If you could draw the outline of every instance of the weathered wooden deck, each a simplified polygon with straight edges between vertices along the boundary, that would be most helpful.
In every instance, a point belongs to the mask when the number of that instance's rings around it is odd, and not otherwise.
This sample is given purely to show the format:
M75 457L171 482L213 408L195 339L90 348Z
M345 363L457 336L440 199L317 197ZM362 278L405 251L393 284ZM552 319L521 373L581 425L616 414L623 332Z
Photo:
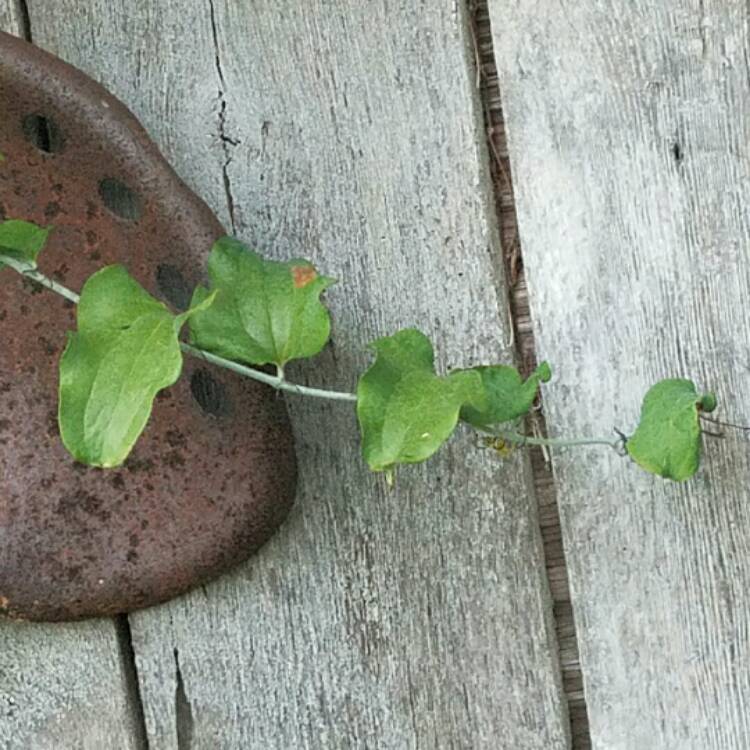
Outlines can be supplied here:
M658 377L684 374L717 391L728 417L750 423L750 328L745 310L750 291L750 41L745 0L580 0L576 3L497 0L487 2L395 0L207 0L143 2L124 0L0 0L0 28L26 36L101 81L136 113L181 176L235 233L272 257L306 256L342 282L327 295L335 320L334 345L315 367L298 366L297 378L347 388L367 361L365 342L409 324L431 333L443 367L528 356L530 347L553 364L557 376L545 390L544 417L550 433L594 433L633 426L645 388ZM557 452L553 477L538 455L499 462L464 434L431 463L406 472L390 494L360 461L354 415L342 406L289 401L299 448L301 483L296 508L278 535L242 569L167 605L119 619L51 626L0 622L0 747L13 750L378 748L547 750L592 745L602 750L744 750L750 746L750 460L742 438L711 442L705 467L688 485L667 484L602 451ZM498 84L509 144L515 198L511 195ZM586 706L578 679L578 644Z

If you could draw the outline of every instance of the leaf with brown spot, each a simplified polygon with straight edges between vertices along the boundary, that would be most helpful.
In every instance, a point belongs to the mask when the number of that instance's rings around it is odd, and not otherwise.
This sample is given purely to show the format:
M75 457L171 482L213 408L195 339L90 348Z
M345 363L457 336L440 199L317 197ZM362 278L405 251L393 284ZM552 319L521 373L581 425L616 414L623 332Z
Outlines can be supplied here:
M272 364L282 366L290 360L314 356L324 347L330 335L330 316L320 299L322 292L334 283L333 279L319 275L314 266L307 261L298 259L287 262L266 260L236 239L225 237L215 243L208 262L211 289L217 293L215 303L205 311L197 313L189 322L194 345L220 356L253 365ZM193 295L193 305L203 301L210 291L199 286Z
M291 270L294 282L295 289L302 289L319 277L315 268L310 265L298 265L296 266L292 266Z

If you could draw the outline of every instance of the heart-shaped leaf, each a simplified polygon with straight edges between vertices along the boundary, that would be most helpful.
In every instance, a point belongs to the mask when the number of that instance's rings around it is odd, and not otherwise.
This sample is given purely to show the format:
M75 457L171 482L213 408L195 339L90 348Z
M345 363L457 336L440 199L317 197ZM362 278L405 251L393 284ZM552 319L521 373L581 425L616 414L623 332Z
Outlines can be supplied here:
M478 373L470 371L459 372L443 377L435 375L433 350L429 339L416 329L407 329L376 341L371 345L376 353L376 360L360 379L357 391L357 411L362 437L363 454L372 471L390 471L396 464L420 462L430 457L451 435L457 423L459 411L462 405L479 397L481 393L481 379Z
M480 375L483 387L483 395L477 405L466 404L461 410L460 418L476 427L486 427L516 419L529 411L535 399L540 383L547 382L551 376L551 370L547 362L542 362L524 383L518 370L514 367L503 365L479 366L471 369Z
M650 388L643 401L640 422L634 434L626 443L627 452L642 468L657 475L677 481L685 480L694 475L699 466L701 445L699 413L712 411L717 406L714 394L699 395L693 382L682 379L665 379Z
M208 268L212 287L217 293L216 301L208 310L195 315L190 322L192 340L196 346L228 359L254 365L273 364L280 366L293 359L311 357L323 348L330 334L330 316L320 301L320 294L335 281L319 275L314 266L304 259L280 262L266 260L235 239L225 237L216 242L209 257ZM208 291L198 286L192 299L194 305L207 297Z
M125 460L147 423L156 393L177 381L183 362L177 335L183 323L200 308L194 308L178 316L173 315L164 305L152 297L119 265L105 267L89 278L83 288L77 313L78 331L69 335L68 343L60 362L59 421L63 444L76 459L91 466L108 467L118 466ZM211 305L210 297L203 301L204 306Z
M46 243L51 228L44 228L30 222L12 219L0 222L0 255L6 255L14 259L27 262L31 268L35 267L37 258Z

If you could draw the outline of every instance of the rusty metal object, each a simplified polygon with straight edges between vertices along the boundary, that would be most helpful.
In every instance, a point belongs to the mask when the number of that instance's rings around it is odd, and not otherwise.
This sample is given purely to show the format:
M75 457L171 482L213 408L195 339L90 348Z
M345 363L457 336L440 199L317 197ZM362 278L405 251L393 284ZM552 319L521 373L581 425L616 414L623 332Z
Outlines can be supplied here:
M75 327L73 305L7 271L0 271L0 610L13 617L36 620L63 620L119 613L159 603L210 579L247 557L272 535L291 507L297 475L292 438L283 401L265 387L187 358L180 383L158 397L150 424L123 469L102 471L75 464L61 445L56 422L58 360L65 343L65 331ZM192 194L168 166L135 118L121 103L85 75L27 43L0 33L0 174L0 217L22 218L56 227L39 263L45 272L76 290L98 267L121 261L148 290L180 307L201 277L209 247L223 230L206 205Z

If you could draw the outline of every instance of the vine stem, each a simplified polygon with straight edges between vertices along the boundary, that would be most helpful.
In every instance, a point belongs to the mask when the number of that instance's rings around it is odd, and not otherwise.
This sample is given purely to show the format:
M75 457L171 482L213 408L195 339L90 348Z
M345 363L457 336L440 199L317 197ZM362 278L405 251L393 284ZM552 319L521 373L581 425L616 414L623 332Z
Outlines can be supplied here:
M357 396L352 393L313 388L292 383L284 379L283 375L272 375L243 365L181 342L180 346L183 352L244 376L251 378L277 389L301 395L344 401L357 402Z
M731 422L723 421L710 417L709 417L704 414L700 414L700 418L705 421L709 423L724 427L727 427L745 432L750 431L750 426L746 425L743 425Z
M272 375L240 364L213 354L180 341L180 348L185 353L241 375L258 381L279 390L306 396L342 401L357 402L356 394L315 388L299 385L285 380L282 368L278 368L278 375ZM25 262L0 253L0 263L5 264L20 274L31 279L75 304L79 303L80 299L79 295L63 285L53 280Z
M304 386L285 380L283 367L278 366L276 375L269 374L224 358L180 341L180 349L187 354L228 370L263 383L278 390L305 396L341 401L356 402L358 397L352 393L328 390ZM591 437L565 439L555 438L537 438L509 431L494 431L481 429L481 431L517 445L523 445L557 447L569 447L587 445L604 445L616 450L621 450L623 442L622 436L615 440ZM0 253L0 262L77 305L80 300L79 295L63 285L46 276L28 263Z
M29 265L28 263L0 253L0 263L4 264L11 268L20 274L55 292L75 304L78 304L80 298L78 294L41 273L35 268Z
M501 439L509 443L522 446L526 445L552 447L571 447L587 445L604 445L618 451L622 449L624 437L619 437L615 440L603 437L557 438L541 438L529 436L511 431L495 430L476 428L485 433Z

